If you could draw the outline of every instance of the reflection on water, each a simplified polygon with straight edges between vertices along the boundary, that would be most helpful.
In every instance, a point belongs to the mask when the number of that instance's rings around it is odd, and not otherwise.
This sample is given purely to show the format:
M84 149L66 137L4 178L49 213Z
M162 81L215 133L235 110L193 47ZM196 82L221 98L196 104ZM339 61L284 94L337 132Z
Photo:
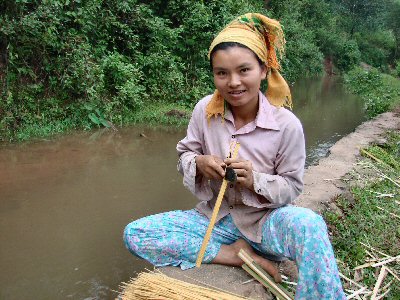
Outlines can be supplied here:
M292 89L294 104L294 112L300 119L303 125L305 134L307 150L307 165L313 164L321 158L326 156L329 148L338 140L351 132L361 123L365 120L363 105L361 100L356 96L345 92L339 79L327 76L321 79L300 79Z
M93 133L78 133L50 140L13 145L0 145L0 299L112 299L120 281L126 281L138 271L149 265L133 256L124 248L121 237L123 228L129 221L146 215L174 209L188 209L193 207L196 201L192 195L183 188L180 176L176 170L176 143L185 135L185 130L130 128L116 133L101 131ZM330 80L304 80L296 83L292 93L296 103L294 111L303 122L307 143L309 164L326 155L326 151L337 139L353 130L363 119L362 104L351 96L344 93L337 82ZM148 138L139 137L143 131Z

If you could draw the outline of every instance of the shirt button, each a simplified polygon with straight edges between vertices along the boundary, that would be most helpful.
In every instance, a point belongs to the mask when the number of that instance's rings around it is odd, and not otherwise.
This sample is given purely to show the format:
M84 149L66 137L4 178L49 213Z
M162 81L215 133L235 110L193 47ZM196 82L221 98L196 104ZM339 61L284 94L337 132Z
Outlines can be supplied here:
M233 209L233 208L232 204L230 207L229 205L229 209Z
M232 135L233 140L235 137L235 135Z
M261 193L261 189L258 189L257 192L260 193Z

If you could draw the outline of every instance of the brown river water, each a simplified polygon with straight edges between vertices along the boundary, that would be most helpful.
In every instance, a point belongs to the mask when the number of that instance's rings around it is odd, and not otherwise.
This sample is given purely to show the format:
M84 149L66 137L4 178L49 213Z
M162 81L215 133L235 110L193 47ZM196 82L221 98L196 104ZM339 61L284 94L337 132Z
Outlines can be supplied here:
M120 282L125 281L150 265L132 256L125 248L122 241L122 232L125 225L132 220L150 214L177 209L190 209L196 204L195 198L183 188L181 177L176 170L177 156L175 150L176 143L185 136L185 128L177 129L133 127L114 132L104 130L80 132L49 139L16 144L0 144L0 299L114 299ZM341 137L353 131L364 119L363 105L359 99L344 92L341 84L331 78L327 77L322 79L307 79L297 82L293 88L294 112L302 121L306 137L308 165L316 163L320 157L326 156L328 148Z

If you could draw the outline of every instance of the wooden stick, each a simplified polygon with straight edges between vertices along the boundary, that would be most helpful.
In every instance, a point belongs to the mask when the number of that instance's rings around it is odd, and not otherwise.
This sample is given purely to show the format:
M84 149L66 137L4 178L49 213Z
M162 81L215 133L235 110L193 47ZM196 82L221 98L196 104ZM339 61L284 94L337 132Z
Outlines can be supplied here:
M400 184L397 182L400 180L396 180L396 181L392 179L379 170L379 169L372 164L369 165L382 177L390 181L397 186L400 187Z
M275 288L266 281L265 278L264 278L259 275L251 268L246 264L243 264L242 267L243 269L258 281L269 290L278 298L276 299L293 300L294 298L287 295L278 288L279 289Z
M352 270L357 270L372 266L375 262L370 262L356 267Z
M393 278L389 283L382 287L381 290L384 291L388 289L391 285L394 280Z
M391 268L386 267L386 270L400 282L400 278L397 276L395 272L390 269Z
M385 266L382 266L381 270L378 277L376 284L375 284L371 298L371 300L376 300L376 298L379 288L383 281L387 273Z
M361 288L365 287L361 285L351 279L347 277L341 273L339 271L339 276L348 281L352 283L360 288Z
M355 297L360 294L362 294L362 292L366 290L366 287L364 287L356 291L347 297L347 299L351 299Z
M242 265L242 268L263 285L268 289L279 299L289 300L293 300L294 296L280 285L275 283L272 277L268 274L255 262L252 259L242 248L238 255L246 263Z
M386 193L381 193L369 190L373 193L378 195L376 196L377 198L388 197L392 198L396 195L394 194L387 193L385 194Z
M288 300L293 299L294 296L280 285L275 283L273 278L262 269L250 256L245 250L241 249L238 255L245 263L242 267L245 270L267 288L276 296L280 299ZM279 277L278 279L280 279L280 275Z
M209 224L198 255L196 262L196 267L200 267L203 260L204 256L212 231L214 227L219 210L221 205L226 188L228 183L226 179L223 179L221 187L217 198ZM240 147L240 143L236 143L232 157L232 158L236 158L237 155Z
M378 250L377 249L370 246L362 242L360 242L361 246L362 244L363 246L368 248L380 254L389 258L392 257Z
M259 268L262 270L267 272L268 276L272 276L274 281L278 283L282 282L282 278L279 272L278 268L277 268L273 265L274 264L269 262L262 267L258 265L255 261L245 250L241 249L240 250L238 256L244 261L249 264L250 263ZM242 258L245 257L246 261Z
M393 261L398 260L400 259L400 255L399 255L395 257L392 257L383 261L373 264L372 267L376 267L387 264Z
M399 216L384 209L378 206L376 206L378 209L387 213L388 213L393 216L400 219L400 216Z
M377 297L376 296L376 300L382 299L382 298L386 296L386 294L388 294L391 290L391 288L390 288L383 293Z
M373 155L369 152L364 149L360 148L360 151L376 161L381 163L385 165L389 165L387 163L381 160Z

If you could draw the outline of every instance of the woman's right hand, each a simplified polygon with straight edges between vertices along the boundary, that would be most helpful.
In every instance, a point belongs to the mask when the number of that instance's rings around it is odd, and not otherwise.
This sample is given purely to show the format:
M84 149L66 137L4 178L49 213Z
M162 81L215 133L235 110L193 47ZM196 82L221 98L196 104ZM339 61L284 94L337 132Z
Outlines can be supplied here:
M195 157L196 167L196 172L198 176L200 174L209 179L222 179L225 175L225 169L226 165L222 159L214 155L199 155Z

